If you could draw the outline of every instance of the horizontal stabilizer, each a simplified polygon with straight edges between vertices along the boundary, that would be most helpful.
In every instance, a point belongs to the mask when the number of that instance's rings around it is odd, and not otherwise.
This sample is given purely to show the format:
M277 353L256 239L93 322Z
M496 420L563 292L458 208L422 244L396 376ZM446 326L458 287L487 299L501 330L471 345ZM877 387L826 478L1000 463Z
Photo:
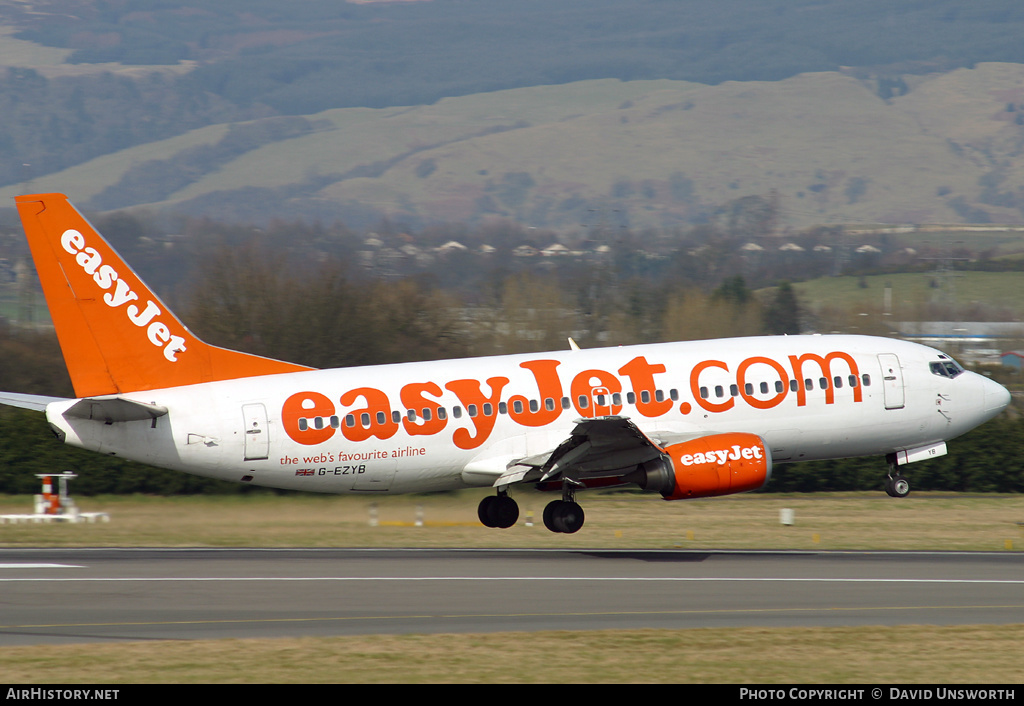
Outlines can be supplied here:
M168 410L164 407L158 405L144 403L116 396L87 398L80 400L65 411L63 416L90 420L101 421L107 423L133 421L152 420L167 414Z
M45 411L47 405L53 402L67 401L67 398L38 395L4 392L0 392L0 404L38 411Z

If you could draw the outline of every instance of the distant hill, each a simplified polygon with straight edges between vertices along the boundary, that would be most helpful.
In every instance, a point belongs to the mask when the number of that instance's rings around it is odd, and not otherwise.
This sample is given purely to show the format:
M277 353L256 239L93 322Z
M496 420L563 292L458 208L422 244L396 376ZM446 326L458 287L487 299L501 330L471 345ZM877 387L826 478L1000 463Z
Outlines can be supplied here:
M384 215L415 224L508 217L530 225L562 228L588 224L670 226L711 218L718 206L746 195L778 192L783 228L833 222L1024 222L1024 166L1015 157L1024 143L1024 65L988 64L917 79L905 95L880 100L871 81L836 72L803 75L776 82L733 82L712 86L674 81L596 81L495 92L442 100L435 105L386 109L346 108L306 116L207 126L173 138L119 151L35 181L34 188L64 190L79 204L101 211L139 204L228 219L263 221L274 217L340 220L369 226ZM0 189L0 200L12 197L22 185Z
M513 218L529 225L564 228L585 225L674 226L713 218L719 206L744 196L777 193L784 227L857 220L899 222L1020 222L1024 216L1024 175L1018 159L1024 127L1024 43L1024 8L1015 0L876 2L872 0L574 0L433 0L429 2L357 4L310 0L285 6L275 0L226 0L206 5L177 1L37 0L0 5L0 197L26 190L65 189L78 204L98 210L150 206L243 220L301 217L367 225L387 215L417 225L433 221Z

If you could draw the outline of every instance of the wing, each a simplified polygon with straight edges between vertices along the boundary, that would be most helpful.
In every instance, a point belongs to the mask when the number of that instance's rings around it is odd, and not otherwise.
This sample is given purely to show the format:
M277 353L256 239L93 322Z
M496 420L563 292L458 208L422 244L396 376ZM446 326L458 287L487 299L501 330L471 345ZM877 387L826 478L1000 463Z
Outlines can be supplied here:
M515 460L508 464L506 471L493 482L496 487L523 482L543 482L567 479L571 483L581 485L593 484L597 481L620 478L622 483L635 481L624 479L645 464L662 459L665 453L661 445L646 435L627 417L612 416L578 421L569 438L553 450L534 456ZM696 433L688 437L693 439L701 434Z
M613 416L578 421L569 438L550 452L510 461L505 470L492 484L499 489L517 483L536 483L542 490L555 490L567 484L576 488L605 487L635 483L645 490L657 491L669 499L717 495L754 489L764 485L770 475L771 459L763 440L755 435L741 432L719 433L708 432L644 434L629 418Z

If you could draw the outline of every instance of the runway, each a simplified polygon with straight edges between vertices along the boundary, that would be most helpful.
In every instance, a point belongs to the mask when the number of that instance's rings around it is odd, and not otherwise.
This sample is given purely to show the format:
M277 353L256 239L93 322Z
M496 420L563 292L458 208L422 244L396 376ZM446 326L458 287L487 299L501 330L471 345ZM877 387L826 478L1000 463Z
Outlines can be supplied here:
M1024 623L1024 554L1001 553L522 550L248 549L0 549L0 645L16 645L133 640L283 637L367 634L769 626Z

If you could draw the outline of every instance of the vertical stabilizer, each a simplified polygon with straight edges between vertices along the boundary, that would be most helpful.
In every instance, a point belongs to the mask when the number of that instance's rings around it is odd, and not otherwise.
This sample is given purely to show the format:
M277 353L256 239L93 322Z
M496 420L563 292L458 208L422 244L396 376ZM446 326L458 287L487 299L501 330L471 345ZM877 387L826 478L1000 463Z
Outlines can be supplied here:
M211 346L197 339L139 278L62 193L16 196L17 206L76 395L83 397L180 386L204 382L306 370L310 369L305 367Z

